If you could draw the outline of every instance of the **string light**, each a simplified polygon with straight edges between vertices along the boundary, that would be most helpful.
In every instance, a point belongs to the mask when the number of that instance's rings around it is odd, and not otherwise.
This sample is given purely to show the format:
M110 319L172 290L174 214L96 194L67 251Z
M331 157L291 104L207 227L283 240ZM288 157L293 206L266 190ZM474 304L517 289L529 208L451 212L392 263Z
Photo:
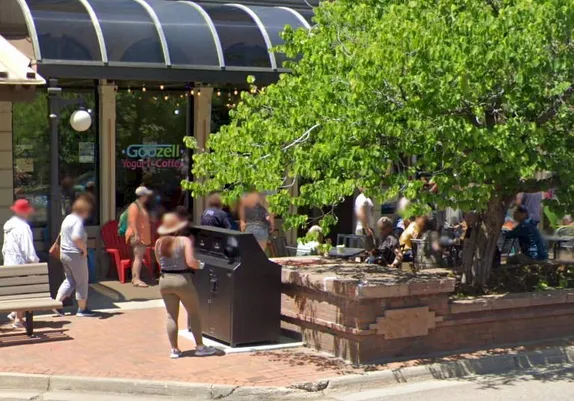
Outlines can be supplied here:
M218 89L217 94L218 97L221 96L221 91L219 90Z
M132 90L131 92L131 88L128 87L127 92L131 94Z
M167 101L169 98L169 96L165 96L164 99L165 100Z
M238 95L238 91L236 88L233 93L236 97Z
M193 89L190 91L190 95L193 96L194 96L195 93Z
M142 88L142 92L146 92L147 91L147 87L146 89L145 84Z
M201 96L201 91L202 90L198 89L197 94L197 96Z
M160 85L160 90L164 90L164 85L162 85L164 84Z
M181 96L180 94L180 98L184 98L184 97L183 93Z

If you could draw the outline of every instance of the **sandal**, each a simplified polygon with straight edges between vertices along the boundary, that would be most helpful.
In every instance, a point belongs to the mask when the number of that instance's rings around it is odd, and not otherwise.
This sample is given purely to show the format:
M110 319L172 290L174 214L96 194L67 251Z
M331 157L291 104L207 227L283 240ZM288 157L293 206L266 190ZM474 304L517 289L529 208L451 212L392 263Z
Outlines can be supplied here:
M147 288L150 286L145 283L140 281L140 282L135 283L135 282L131 284L135 287L143 288Z

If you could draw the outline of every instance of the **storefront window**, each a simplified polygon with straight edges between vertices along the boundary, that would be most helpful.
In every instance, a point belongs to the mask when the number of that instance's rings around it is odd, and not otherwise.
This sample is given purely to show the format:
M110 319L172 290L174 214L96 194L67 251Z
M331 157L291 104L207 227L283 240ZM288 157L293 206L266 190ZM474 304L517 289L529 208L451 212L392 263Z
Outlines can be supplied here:
M13 107L14 181L14 198L27 198L34 206L37 211L32 222L36 227L47 224L50 177L50 132L48 116L48 101L45 92L39 92L32 103L15 103ZM91 192L95 203L94 215L87 224L98 224L98 218L98 150L97 119L94 112L97 103L94 90L78 90L64 89L62 95L63 99L82 99L85 107L93 112L93 124L86 132L75 132L69 124L70 115L79 107L70 106L62 109L59 129L60 181L63 199L73 197L80 193Z
M181 181L188 176L188 168L185 161L187 150L182 142L186 132L187 99L184 92L156 91L142 91L120 90L117 95L116 157L117 162L116 167L117 177L116 194L117 216L135 199L135 189L141 185L145 185L157 194L155 206L159 214L165 210L170 210L184 203L184 195L181 189Z

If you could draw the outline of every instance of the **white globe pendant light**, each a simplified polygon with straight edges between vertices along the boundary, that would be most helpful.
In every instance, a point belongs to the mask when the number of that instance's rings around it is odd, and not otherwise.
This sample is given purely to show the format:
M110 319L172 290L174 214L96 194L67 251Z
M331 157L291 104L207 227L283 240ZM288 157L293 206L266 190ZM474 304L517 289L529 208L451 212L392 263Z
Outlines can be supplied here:
M83 132L88 130L91 126L92 122L92 118L89 112L85 110L78 110L73 112L70 118L70 124L75 131L79 132Z

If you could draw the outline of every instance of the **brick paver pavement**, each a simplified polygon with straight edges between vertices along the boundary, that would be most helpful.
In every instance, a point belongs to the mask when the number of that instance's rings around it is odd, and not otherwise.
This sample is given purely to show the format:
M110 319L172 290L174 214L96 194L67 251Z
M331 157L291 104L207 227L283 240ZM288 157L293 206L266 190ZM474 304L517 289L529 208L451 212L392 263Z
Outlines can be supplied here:
M480 358L490 355L559 346L572 345L574 341L568 339L529 346L482 351L435 359L417 360L354 368L337 359L327 357L323 354L304 348L252 354L239 354L201 358L191 356L175 360L169 360L169 346L164 329L165 311L161 308L139 310L120 310L104 315L100 318L79 318L72 316L57 318L46 316L37 319L36 329L39 339L28 339L22 330L16 331L10 328L8 324L0 325L0 372L11 372L56 375L142 379L250 386L288 386L295 383L313 381L344 374L350 374L383 369L397 369L403 367L443 361ZM194 343L180 337L180 348L185 351L194 349ZM182 311L180 318L181 328L185 324L186 314Z
M58 318L47 316L37 318L36 329L39 339L30 340L20 331L12 330L7 324L0 327L0 371L25 373L143 379L242 385L285 386L299 382L310 381L355 371L338 360L323 357L307 349L250 354L238 354L200 358L192 356L175 360L169 360L169 345L165 331L165 311L160 308L141 310L121 310L104 315L100 318L79 318L72 316ZM194 347L194 343L180 337L180 348L191 351ZM179 317L182 324L186 315L184 311Z

